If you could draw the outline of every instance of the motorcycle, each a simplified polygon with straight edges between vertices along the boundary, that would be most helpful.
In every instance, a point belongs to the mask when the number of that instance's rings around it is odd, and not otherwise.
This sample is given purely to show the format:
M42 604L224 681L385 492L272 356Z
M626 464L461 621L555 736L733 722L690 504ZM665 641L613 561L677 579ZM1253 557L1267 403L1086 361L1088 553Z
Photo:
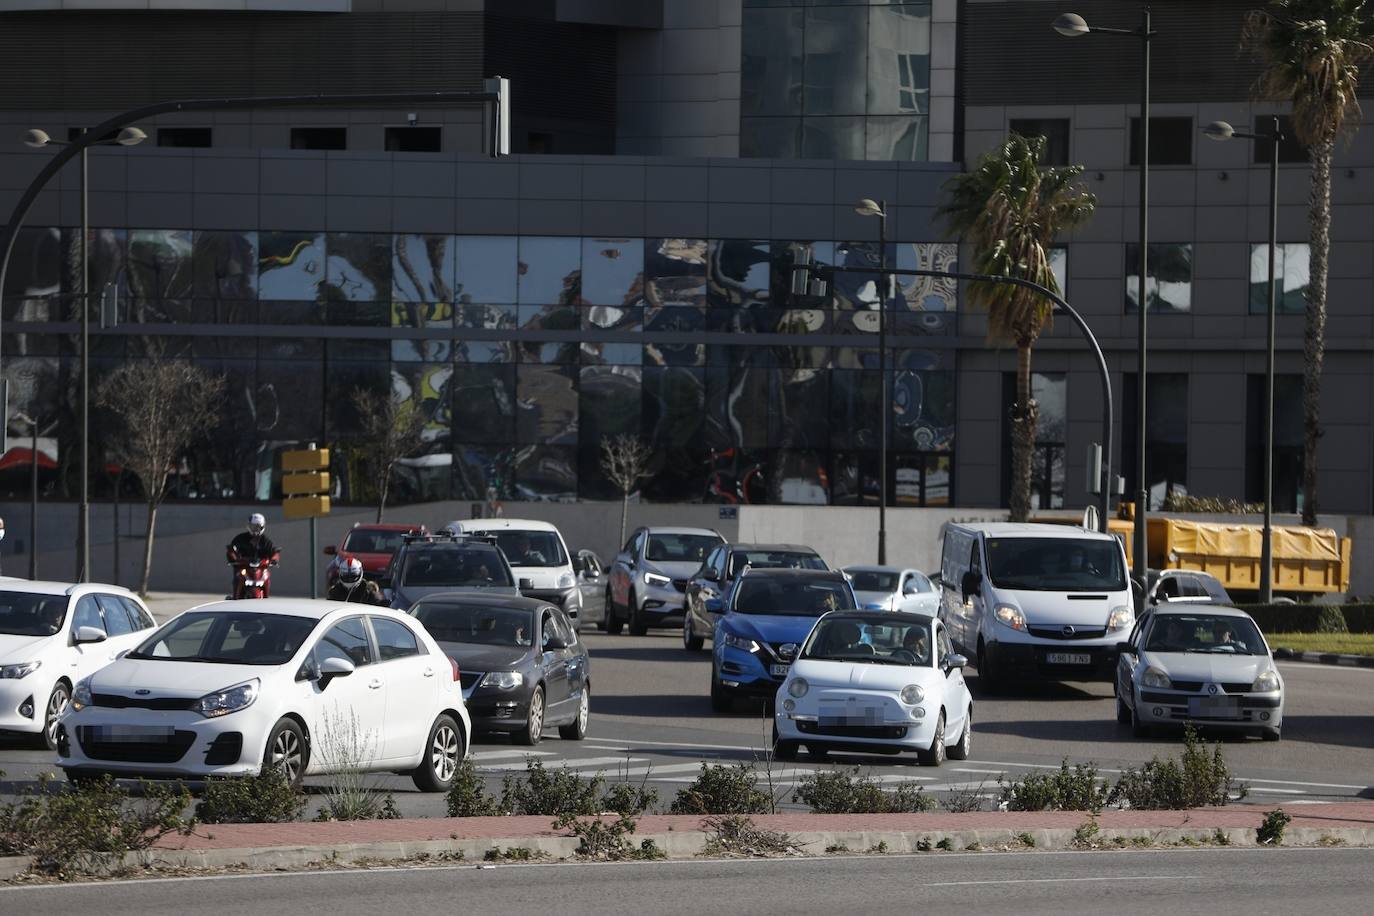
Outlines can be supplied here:
M271 568L279 565L280 551L267 558L259 558L245 559L234 556L229 556L228 563L234 569L234 594L225 598L232 599L260 599L270 597Z

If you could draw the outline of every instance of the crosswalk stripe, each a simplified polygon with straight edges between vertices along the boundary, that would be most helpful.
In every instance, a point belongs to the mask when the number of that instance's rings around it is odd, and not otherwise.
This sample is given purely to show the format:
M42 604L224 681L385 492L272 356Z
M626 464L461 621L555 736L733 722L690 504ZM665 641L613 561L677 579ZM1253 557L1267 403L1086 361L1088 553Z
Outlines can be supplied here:
M512 749L508 750L492 750L474 751L472 755L473 759L479 762L487 760L494 760L513 757L523 758L529 756L540 757L555 756L554 752L550 751L527 749Z
M605 770L612 774L616 765L623 767L627 764L643 764L648 762L646 758L602 757L595 758L565 759L554 761L541 761L548 769L567 768L573 770L582 770L590 768ZM479 771L513 771L525 769L526 763L519 762L496 763L488 765L479 765Z

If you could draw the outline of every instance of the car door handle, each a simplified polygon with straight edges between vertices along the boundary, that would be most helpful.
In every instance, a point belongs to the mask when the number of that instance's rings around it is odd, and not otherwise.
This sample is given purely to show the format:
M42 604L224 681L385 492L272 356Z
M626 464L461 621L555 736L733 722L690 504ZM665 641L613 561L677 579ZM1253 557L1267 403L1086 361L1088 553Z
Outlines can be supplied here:
M423 677L431 677L435 674L432 668L426 668L423 672Z
M378 678L373 678L368 684L369 689L378 689L383 686L383 681Z

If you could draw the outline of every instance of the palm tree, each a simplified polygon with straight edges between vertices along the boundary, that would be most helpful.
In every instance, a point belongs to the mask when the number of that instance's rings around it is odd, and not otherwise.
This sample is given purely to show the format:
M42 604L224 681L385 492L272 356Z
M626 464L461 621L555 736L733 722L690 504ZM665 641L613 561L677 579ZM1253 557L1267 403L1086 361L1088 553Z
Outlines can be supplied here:
M951 178L944 186L949 199L939 210L951 230L972 247L974 270L979 273L1022 278L1059 292L1050 264L1049 249L1058 233L1084 223L1094 212L1096 197L1074 183L1083 166L1041 168L1040 159L1046 142L1043 137L1026 138L1013 133L999 148L981 157L973 171ZM1029 516L1032 466L1038 411L1031 389L1031 349L1052 318L1053 301L1026 287L988 281L970 282L967 292L969 304L989 311L989 339L1014 343L1018 352L1016 399L1011 409L1012 432L1011 519L1019 522Z
M1310 277L1305 321L1303 403L1304 407L1303 524L1315 525L1317 507L1316 480L1318 443L1321 436L1319 396L1324 350L1331 200L1330 170L1336 139L1344 132L1358 128L1360 109L1356 95L1361 65L1374 55L1374 11L1365 0L1271 0L1265 8L1248 13L1241 44L1257 52L1264 65L1254 90L1260 98L1292 102L1291 128L1296 138L1308 148L1311 165L1309 202Z

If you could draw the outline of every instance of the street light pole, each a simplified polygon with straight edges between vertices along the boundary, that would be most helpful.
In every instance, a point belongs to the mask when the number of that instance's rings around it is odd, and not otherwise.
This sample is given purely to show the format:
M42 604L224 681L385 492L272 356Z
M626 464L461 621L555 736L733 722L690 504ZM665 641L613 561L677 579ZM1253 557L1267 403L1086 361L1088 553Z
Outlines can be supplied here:
M1237 138L1270 142L1269 179L1269 207L1268 270L1266 324L1266 360L1263 447L1263 526L1260 563L1259 600L1265 605L1273 602L1272 575L1272 528L1275 350L1275 335L1277 288L1278 180L1279 145L1284 138L1278 116L1271 118L1271 132L1266 134L1237 131L1227 122L1214 122L1204 129L1205 136L1222 141Z
M1148 263L1149 115L1150 97L1151 41L1155 34L1151 28L1151 11L1148 5L1142 8L1141 26L1137 29L1120 29L1090 26L1082 17L1071 13L1063 14L1056 19L1052 27L1065 38L1097 33L1140 38L1142 45L1142 62L1140 96L1140 126L1138 138L1139 178L1139 217L1137 383L1136 411L1138 482L1136 493L1132 571L1143 587L1146 582L1148 485L1146 471L1146 432L1147 311L1146 282Z
M890 418L890 393L886 370L886 323L885 313L887 305L886 210L884 201L875 201L865 198L855 207L855 212L864 216L877 216L879 225L879 273L877 287L880 400L879 449L879 521L877 551L877 562L879 566L886 565L886 536L885 513L888 497L888 478L887 469L888 447L888 429ZM860 492L862 496L862 473L860 469Z

